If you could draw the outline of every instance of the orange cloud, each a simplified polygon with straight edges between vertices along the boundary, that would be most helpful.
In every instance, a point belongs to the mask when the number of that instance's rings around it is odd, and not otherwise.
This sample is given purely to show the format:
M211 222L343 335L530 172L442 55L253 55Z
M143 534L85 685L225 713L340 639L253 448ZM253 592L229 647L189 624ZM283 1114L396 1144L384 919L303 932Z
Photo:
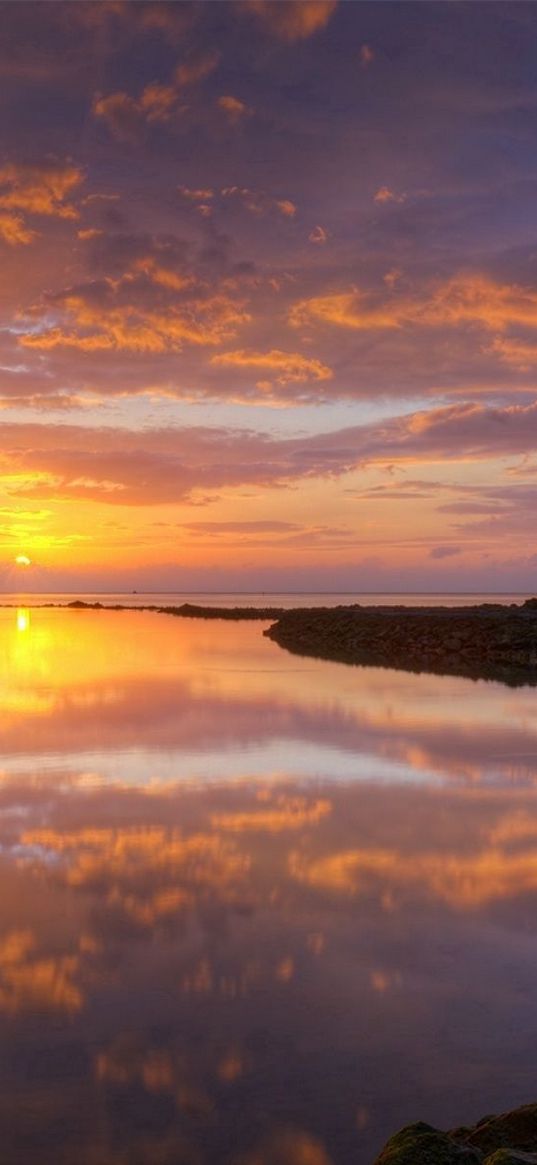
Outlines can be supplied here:
M528 371L537 365L537 344L512 338L496 337L488 350L506 364L520 371Z
M296 0L280 0L276 3L272 0L247 0L241 6L255 13L273 35L285 41L291 42L307 38L325 28L337 8L337 0L301 0L297 4Z
M276 206L283 216L292 217L296 214L296 205L288 199L284 199L276 202Z
M43 351L58 348L69 348L87 352L122 350L132 352L161 353L168 351L181 351L185 344L208 346L216 345L232 337L240 325L248 321L249 317L242 305L222 294L205 299L194 297L180 308L146 309L143 304L102 307L92 306L76 295L66 297L63 307L68 323L78 330L57 326L40 331L31 330L20 336L20 344L25 347ZM152 272L153 281L171 289L187 286L176 274L157 267Z
M103 231L99 229L95 228L88 228L77 231L77 237L82 241L90 241L103 235Z
M195 202L205 202L214 198L214 191L208 188L194 189L184 186L179 186L178 189L179 193L187 200Z
M239 99L231 95L222 95L217 100L217 105L226 115L232 124L236 124L241 121L243 117L252 113L252 110L243 102Z
M376 294L356 289L346 292L334 293L300 301L292 307L289 319L292 326L321 322L355 330L394 329L407 325L426 326L476 324L488 330L495 329L500 331L513 324L537 327L537 291L513 284L501 285L482 275L462 274L444 283L425 288L419 296L411 297L405 294L391 294L389 299L384 299L381 292Z
M83 171L71 164L54 164L43 166L28 166L9 163L0 168L0 207L6 210L22 211L27 214L72 219L78 218L78 211L68 199L85 178Z
M257 190L246 187L231 186L222 188L220 192L222 197L238 199L247 210L253 214L260 215L272 210L276 210L285 217L293 218L298 207L289 199L275 199L262 190Z
M179 95L175 87L153 84L146 87L139 98L134 98L124 92L118 92L105 96L98 95L94 100L92 108L94 116L105 121L111 133L120 140L130 141L136 138L142 125L168 121L178 110Z
M20 215L0 213L0 238L11 246L30 244L36 236L36 232L25 226L24 221Z
M181 87L186 87L197 84L211 74L216 68L220 59L220 53L214 52L183 63L176 69L175 76L176 83Z
M154 83L147 86L143 91L139 101L140 110L146 117L148 122L168 120L174 111L177 99L177 93L173 87Z
M135 140L143 124L164 123L187 108L184 104L184 89L199 83L215 69L219 60L219 53L213 53L181 64L176 70L169 84L153 82L145 86L140 95L135 97L123 91L119 91L108 95L97 94L93 102L92 111L95 116L104 120L113 135L120 139L127 140Z
M383 204L391 202L402 203L406 200L406 193L398 194L386 186L381 186L376 192L374 196L374 202Z
M252 368L266 369L277 374L275 378L275 383L282 385L313 380L320 381L330 379L333 374L330 368L314 358L305 357L297 353L289 353L274 349L265 353L252 351L240 350L220 354L211 358L211 364L221 367Z

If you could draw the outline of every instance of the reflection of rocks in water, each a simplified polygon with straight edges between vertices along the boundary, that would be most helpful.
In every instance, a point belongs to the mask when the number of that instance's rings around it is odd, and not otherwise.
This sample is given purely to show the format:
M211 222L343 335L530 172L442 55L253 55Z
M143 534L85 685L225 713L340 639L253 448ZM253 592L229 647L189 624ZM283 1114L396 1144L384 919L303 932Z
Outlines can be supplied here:
M530 1104L497 1116L485 1117L472 1127L462 1127L444 1133L423 1122L407 1126L391 1137L376 1160L375 1165L523 1165L537 1162L537 1104Z

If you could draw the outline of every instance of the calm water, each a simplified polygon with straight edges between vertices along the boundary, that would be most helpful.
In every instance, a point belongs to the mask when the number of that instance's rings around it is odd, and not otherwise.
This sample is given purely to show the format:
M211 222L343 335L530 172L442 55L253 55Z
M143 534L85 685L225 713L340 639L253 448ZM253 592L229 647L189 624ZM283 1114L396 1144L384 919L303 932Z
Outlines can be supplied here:
M0 605L18 605L26 603L31 606L47 603L67 603L72 600L80 599L90 602L100 601L104 604L119 604L135 607L150 605L179 605L186 602L193 604L224 607L243 606L263 607L274 606L289 608L305 606L332 606L359 603L363 605L386 605L401 604L413 606L433 605L466 606L484 602L491 602L504 604L519 603L532 596L529 592L519 593L474 593L468 594L447 592L437 593L422 593L334 592L330 593L306 592L293 593L253 592L212 593L186 592L90 592L86 593L72 592L60 595L56 593L30 593L12 592L0 594Z
M339 665L293 657L262 636L262 625L182 621L144 612L27 611L0 611L0 1047L0 1099L3 1160L27 1165L369 1165L387 1135L404 1122L420 1118L449 1127L536 1097L537 989L537 706L534 689Z

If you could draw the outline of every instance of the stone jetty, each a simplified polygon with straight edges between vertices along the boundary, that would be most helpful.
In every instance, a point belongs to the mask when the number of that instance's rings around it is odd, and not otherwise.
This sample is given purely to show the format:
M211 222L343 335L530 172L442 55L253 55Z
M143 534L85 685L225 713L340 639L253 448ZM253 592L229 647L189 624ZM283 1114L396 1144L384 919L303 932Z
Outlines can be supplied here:
M537 684L537 597L519 604L503 605L489 603L468 607L349 606L345 607L286 610L264 634L293 653L357 665L386 667L410 671L460 675L472 678L496 679L509 684Z

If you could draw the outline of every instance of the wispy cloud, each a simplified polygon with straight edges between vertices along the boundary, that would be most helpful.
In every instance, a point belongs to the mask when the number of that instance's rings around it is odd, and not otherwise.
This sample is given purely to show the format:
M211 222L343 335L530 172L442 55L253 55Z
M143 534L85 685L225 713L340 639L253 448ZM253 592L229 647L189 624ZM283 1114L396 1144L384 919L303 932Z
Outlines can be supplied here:
M244 0L240 8L253 12L273 35L284 41L292 42L308 38L326 27L336 9L338 0L298 0L280 0L276 3L272 0Z

